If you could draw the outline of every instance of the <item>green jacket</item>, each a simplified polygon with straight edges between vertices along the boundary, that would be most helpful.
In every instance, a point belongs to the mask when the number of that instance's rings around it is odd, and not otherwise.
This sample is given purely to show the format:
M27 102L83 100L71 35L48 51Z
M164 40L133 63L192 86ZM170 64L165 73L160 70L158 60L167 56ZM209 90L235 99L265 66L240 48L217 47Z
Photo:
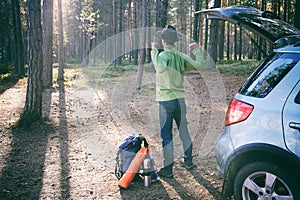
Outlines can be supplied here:
M164 51L159 53L158 49L152 49L151 54L152 59L156 72L156 101L167 101L175 99L184 98L184 74L185 70L193 70L191 69L198 70L204 68L204 60L201 53L199 48L195 48L192 53L196 56L196 60L194 60L188 56L176 50L176 47L173 45L169 45L164 47Z

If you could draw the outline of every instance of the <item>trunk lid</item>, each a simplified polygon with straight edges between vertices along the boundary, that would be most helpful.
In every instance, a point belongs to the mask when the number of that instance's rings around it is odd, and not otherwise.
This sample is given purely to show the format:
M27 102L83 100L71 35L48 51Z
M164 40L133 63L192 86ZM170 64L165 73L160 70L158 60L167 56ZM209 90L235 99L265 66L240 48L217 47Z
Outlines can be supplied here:
M252 7L244 6L230 6L232 7L220 8L214 8L196 12L197 13L201 13L206 14L209 19L219 19L228 21L232 23L240 25L245 28L259 35L268 40L274 44L278 44L283 45L281 43L285 43L284 45L292 44L300 40L300 30L293 26L277 18L273 13L269 12L264 12Z

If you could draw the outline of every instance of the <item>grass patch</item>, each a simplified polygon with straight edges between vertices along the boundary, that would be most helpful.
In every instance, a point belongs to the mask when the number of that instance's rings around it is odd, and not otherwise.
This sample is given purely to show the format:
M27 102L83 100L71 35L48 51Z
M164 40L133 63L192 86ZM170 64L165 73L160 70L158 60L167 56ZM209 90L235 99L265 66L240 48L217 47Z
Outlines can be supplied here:
M82 69L80 68L65 68L64 71L64 83L65 85L69 85L70 86L74 84L74 82L82 71ZM58 70L59 69L55 68L53 70L53 83L56 84L57 84Z
M6 74L12 72L13 70L13 68L10 62L2 60L0 60L0 74L3 75L1 74Z
M14 74L14 67L7 61L5 61L1 60L0 63L0 83L13 82L16 80L17 80L17 78Z
M102 77L105 78L119 77L123 75L124 73L124 72L128 71L124 68L126 67L116 67L110 66L106 68L105 69L102 74Z
M219 62L217 65L217 67L221 73L235 75L243 76L251 74L259 63L261 63L258 61L250 60L248 61L241 61L243 62L238 61L232 62L233 61L227 62Z
M145 95L152 95L156 93L155 88L153 89L142 88L142 93Z

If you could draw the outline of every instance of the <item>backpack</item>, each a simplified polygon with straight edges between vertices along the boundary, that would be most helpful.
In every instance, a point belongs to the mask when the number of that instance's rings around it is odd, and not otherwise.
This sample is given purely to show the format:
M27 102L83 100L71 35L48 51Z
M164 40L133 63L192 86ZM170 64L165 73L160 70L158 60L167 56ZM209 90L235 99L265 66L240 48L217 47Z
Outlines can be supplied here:
M131 135L125 139L119 147L118 152L117 150L116 161L115 174L118 179L122 179L121 178L125 173L129 167L131 163L137 152L141 149L142 144L142 142L144 147L148 148L148 143L144 137L140 135L138 136Z

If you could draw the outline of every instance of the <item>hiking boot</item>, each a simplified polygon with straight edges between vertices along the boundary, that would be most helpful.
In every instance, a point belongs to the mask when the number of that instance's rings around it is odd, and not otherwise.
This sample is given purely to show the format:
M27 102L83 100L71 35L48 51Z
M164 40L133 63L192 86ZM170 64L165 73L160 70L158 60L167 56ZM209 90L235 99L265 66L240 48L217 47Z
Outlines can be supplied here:
M173 178L174 176L172 172L172 171L169 170L165 168L161 168L159 171L159 176L163 178Z
M187 169L190 170L194 169L196 166L193 164L192 159L184 159L182 163L182 166Z

